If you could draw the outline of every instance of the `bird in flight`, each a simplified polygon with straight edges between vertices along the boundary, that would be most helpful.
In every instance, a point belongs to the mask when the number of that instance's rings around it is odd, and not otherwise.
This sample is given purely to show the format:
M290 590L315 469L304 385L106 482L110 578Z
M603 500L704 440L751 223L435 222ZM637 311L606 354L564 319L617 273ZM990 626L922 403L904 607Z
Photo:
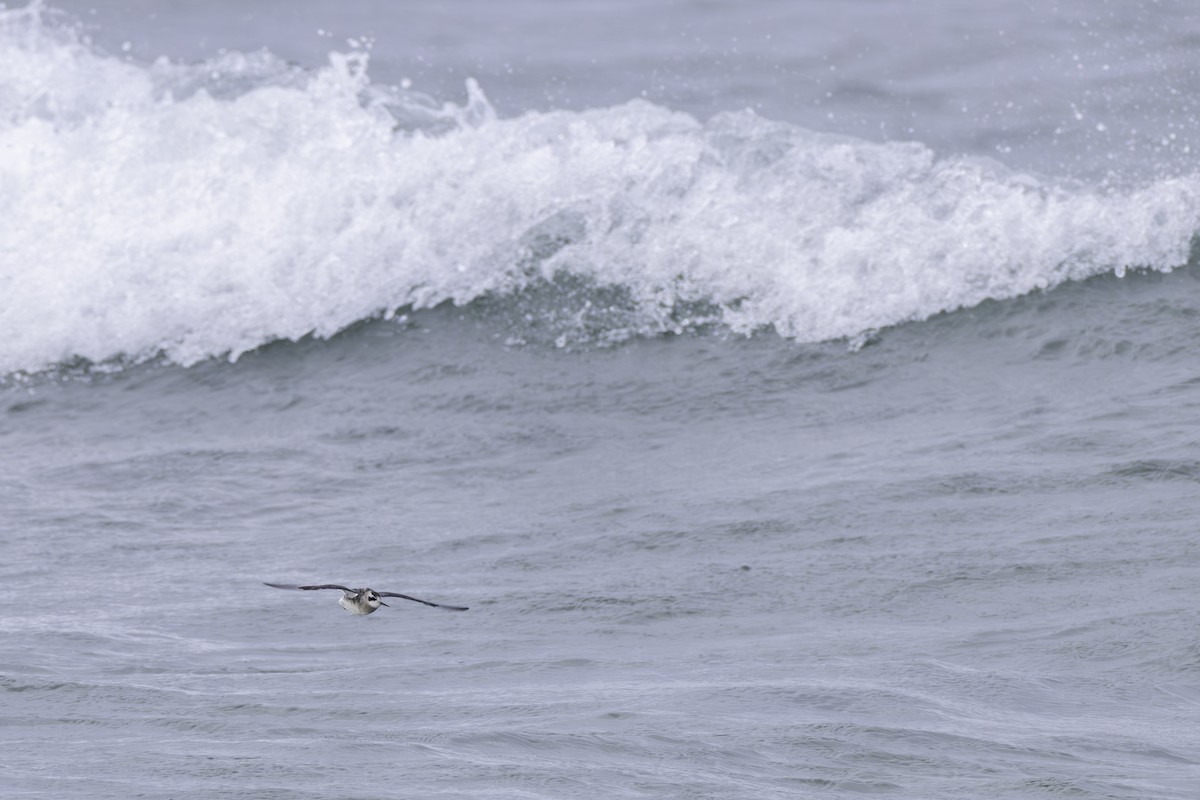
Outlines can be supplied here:
M265 585L278 589L305 590L337 589L342 591L343 595L338 602L345 609L354 615L366 615L372 613L381 606L389 606L380 598L391 597L404 599L441 609L457 611L467 611L467 607L445 605L424 600L404 594L375 590L368 588L352 589L344 586L331 584L313 585L304 585L284 584L265 582Z

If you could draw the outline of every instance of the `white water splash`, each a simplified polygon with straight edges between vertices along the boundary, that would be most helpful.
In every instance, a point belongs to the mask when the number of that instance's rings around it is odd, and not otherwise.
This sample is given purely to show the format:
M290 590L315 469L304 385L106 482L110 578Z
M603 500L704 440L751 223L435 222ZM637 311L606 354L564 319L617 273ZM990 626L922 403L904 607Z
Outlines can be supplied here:
M232 54L200 65L139 64L95 51L71 26L53 23L38 5L0 13L0 374L43 369L69 360L141 359L161 354L181 364L245 352L271 340L329 335L372 316L517 292L564 273L598 287L618 287L633 311L633 332L675 331L692 323L679 309L697 303L712 311L701 317L743 333L767 327L800 340L835 339L1130 266L1167 270L1185 262L1200 213L1200 183L1187 176L1121 192L1048 184L987 161L937 157L920 143L877 143L825 135L740 112L703 122L642 101L581 112L552 111L499 120L474 83L464 106L436 106L371 86L365 53L330 54L329 66L307 73L264 54Z

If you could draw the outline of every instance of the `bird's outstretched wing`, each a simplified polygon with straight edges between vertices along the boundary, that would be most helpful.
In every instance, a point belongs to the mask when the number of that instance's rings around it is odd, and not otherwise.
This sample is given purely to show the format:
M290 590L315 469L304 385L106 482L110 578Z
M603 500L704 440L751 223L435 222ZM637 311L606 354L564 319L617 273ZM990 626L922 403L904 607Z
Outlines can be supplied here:
M430 606L447 610L464 611L469 610L469 607L464 607L445 605L428 601L402 594L383 591L377 593L382 597L394 597L409 600Z
M335 589L351 592L356 591L343 586L330 584L318 585L305 585L283 584L264 582L265 585L275 588L283 589L302 590Z

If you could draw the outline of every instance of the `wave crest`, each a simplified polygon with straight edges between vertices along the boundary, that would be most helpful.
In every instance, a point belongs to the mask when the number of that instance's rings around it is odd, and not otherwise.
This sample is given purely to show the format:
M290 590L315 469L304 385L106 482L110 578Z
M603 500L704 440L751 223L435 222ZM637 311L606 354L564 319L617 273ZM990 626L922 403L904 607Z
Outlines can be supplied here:
M598 341L719 323L741 333L765 328L803 341L839 338L1130 266L1166 270L1186 262L1200 211L1200 184L1190 175L1124 191L1052 184L977 158L939 158L919 143L876 143L821 134L740 111L704 121L641 101L580 112L552 111L499 120L473 82L462 107L371 84L365 52L331 53L328 66L307 72L266 54L227 54L203 64L138 64L97 51L75 29L36 6L0 13L0 371L35 371L73 360L138 360L161 354L181 364L245 352L271 340L330 335L358 321L446 303L464 304L554 284L589 293L584 314L533 304L560 341Z

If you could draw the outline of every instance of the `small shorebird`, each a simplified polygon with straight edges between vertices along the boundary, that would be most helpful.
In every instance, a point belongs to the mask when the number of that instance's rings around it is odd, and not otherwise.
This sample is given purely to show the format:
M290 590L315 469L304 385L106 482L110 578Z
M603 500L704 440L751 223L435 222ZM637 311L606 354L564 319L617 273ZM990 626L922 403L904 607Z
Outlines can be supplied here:
M379 592L369 588L352 589L343 586L330 584L316 585L302 585L282 584L266 582L265 585L275 588L283 589L306 590L335 589L343 591L343 595L338 601L341 606L352 614L365 615L372 613L380 606L389 606L380 599L386 597L396 597L420 603L429 606L448 610L465 611L469 607L464 607L444 605L397 593L383 591Z

